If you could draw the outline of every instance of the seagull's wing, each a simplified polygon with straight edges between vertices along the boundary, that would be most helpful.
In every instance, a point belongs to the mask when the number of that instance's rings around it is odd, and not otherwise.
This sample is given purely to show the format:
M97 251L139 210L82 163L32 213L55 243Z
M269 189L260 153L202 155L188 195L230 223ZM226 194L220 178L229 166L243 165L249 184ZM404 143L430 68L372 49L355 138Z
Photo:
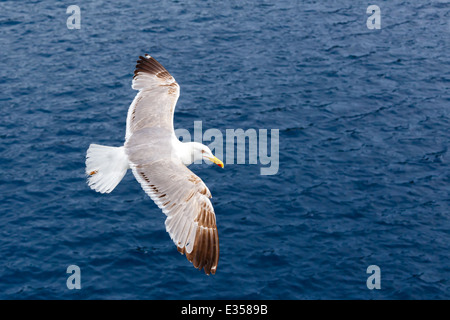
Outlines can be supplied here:
M146 128L132 135L126 145L131 169L134 175L144 190L167 216L165 223L167 231L181 253L186 255L196 268L203 269L208 274L216 272L219 256L219 244L215 213L210 201L211 195L209 190L202 180L186 167L180 160L170 157L172 146L168 143L160 142L170 133L158 128Z
M132 85L133 89L140 90L128 110L126 132L126 140L130 137L132 133L142 128L155 127L162 127L167 128L174 133L173 122L173 117L174 111L180 92L179 86L175 80L161 64L149 55L145 55L145 57L140 56L135 69Z

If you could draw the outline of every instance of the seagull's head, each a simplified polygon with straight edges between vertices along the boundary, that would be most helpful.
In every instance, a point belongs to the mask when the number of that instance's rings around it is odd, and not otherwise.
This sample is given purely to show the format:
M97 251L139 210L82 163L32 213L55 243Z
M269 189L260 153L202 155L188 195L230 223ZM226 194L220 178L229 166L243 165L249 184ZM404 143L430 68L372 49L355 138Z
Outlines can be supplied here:
M212 152L209 147L200 143L194 142L190 142L192 143L187 143L190 145L191 153L191 159L196 160L202 159L211 161L212 162L218 165L219 167L224 168L224 166L223 162L212 154Z

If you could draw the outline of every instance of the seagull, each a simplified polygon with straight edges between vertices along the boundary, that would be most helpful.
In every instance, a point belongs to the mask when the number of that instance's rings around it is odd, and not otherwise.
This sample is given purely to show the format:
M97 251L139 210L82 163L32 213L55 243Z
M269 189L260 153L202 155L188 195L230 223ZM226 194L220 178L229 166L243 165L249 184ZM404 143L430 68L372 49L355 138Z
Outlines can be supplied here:
M86 166L87 182L90 188L101 193L110 193L121 181L129 168L146 193L166 215L165 227L180 253L185 254L188 260L193 263L194 267L204 271L207 275L216 273L219 256L219 244L215 213L210 200L212 194L204 182L187 167L195 161L203 159L210 161L223 168L223 162L213 155L209 147L197 142L181 142L175 135L173 121L175 108L180 92L179 85L166 69L154 58L147 54L139 57L132 82L132 88L139 91L130 106L127 115L125 141L124 146L116 147L90 144L86 157Z

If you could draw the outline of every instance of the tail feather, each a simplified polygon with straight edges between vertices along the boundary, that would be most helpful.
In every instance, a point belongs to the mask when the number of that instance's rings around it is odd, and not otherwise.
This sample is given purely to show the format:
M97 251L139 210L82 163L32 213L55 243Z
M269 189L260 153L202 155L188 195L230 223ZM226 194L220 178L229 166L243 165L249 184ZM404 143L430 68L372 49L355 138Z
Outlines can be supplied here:
M126 155L124 147L113 147L91 144L87 151L86 162L86 173L88 176L88 185L94 190L101 193L110 193L121 181L129 168L128 156Z

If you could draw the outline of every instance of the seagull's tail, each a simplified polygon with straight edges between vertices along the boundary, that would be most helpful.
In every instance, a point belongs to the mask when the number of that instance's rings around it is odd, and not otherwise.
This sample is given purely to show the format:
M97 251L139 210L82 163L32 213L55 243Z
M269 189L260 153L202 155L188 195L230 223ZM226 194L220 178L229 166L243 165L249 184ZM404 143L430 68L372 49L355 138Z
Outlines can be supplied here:
M110 193L121 181L129 168L128 156L125 152L124 147L113 147L91 144L87 151L86 160L86 173L88 176L88 185L94 190L101 193Z

